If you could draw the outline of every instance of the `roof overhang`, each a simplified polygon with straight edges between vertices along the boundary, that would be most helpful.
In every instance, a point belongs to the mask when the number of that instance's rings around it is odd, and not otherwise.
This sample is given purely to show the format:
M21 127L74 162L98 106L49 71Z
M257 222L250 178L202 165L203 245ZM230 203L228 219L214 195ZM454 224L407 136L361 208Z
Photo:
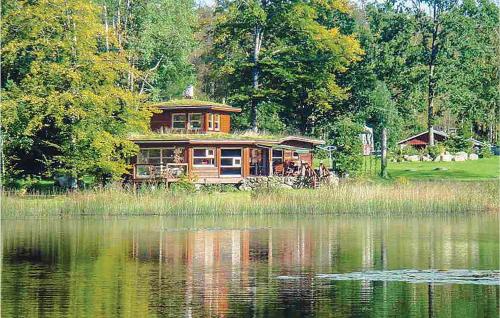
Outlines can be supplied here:
M396 144L399 144L397 145L405 143L415 138L422 136L426 134L428 134L429 131L424 131L424 132L417 134L400 141ZM448 134L442 131L436 130L434 130L434 135L439 135L446 138L448 137Z
M239 108L229 106L211 105L175 105L169 106L171 105L163 105L159 104L161 105L154 105L159 109L173 111L180 111L180 110L184 111L211 110L216 111L227 112L240 113L242 110Z
M263 143L259 143L255 145L259 147L267 148L275 150L287 150L294 151L300 154L301 153L308 153L312 150L310 149L304 148L291 146L285 145L275 144Z

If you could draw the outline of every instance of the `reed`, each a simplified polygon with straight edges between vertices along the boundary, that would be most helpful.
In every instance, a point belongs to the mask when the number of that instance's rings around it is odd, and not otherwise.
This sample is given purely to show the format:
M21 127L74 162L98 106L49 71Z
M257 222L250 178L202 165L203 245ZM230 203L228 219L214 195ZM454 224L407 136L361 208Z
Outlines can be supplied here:
M261 191L216 193L182 193L159 189L136 192L129 191L119 188L112 188L77 192L60 195L32 195L2 194L2 218L53 216L88 215L200 215L261 214L393 214L404 215L446 213L471 213L475 212L498 213L498 199L499 187L497 182L422 182L407 184L386 184L348 183L336 187L311 190L278 190L266 189Z

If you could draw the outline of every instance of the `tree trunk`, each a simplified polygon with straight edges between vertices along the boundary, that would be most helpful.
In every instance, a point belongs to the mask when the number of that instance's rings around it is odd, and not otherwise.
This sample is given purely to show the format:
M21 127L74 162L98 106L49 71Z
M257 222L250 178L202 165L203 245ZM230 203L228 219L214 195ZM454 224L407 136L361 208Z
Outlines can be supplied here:
M109 52L109 30L108 19L107 8L104 4L103 8L104 14L105 32L105 38L106 52Z
M436 84L435 75L435 66L438 50L438 46L437 41L439 24L437 15L438 15L436 2L434 2L433 9L433 27L430 51L430 57L428 63L429 70L428 83L428 121L429 141L429 145L432 146L435 144L433 131L434 119L434 110L435 88Z
M254 33L254 48L253 57L252 80L252 87L253 89L251 105L251 124L253 132L258 130L257 120L258 102L257 94L259 87L260 70L259 63L259 56L261 48L263 33L262 27L256 26Z
M382 134L381 139L382 137L381 144L381 177L385 179L388 178L387 165L387 128L383 127L385 128L382 128Z

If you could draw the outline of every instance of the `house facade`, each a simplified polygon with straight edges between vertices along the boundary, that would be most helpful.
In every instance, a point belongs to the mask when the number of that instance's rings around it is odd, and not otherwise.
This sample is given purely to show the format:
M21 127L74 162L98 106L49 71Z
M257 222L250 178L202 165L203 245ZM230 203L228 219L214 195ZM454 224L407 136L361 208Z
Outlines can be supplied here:
M151 134L133 136L129 138L140 147L139 155L132 161L133 169L132 176L134 184L154 180L167 182L176 182L183 176L189 176L193 182L205 184L222 183L235 184L241 182L244 178L254 176L279 176L294 175L305 169L312 169L313 158L312 151L316 145L323 144L320 140L302 137L286 136L270 136L251 133L231 133L231 115L240 113L241 109L222 104L188 99L183 99L157 104L158 112L153 115L151 121Z

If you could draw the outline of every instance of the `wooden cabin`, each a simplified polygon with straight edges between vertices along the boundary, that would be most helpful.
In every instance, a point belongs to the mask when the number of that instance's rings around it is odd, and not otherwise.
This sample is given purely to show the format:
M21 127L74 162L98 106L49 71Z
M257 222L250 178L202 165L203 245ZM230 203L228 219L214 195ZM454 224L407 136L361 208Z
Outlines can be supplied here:
M429 131L425 131L400 141L396 144L403 148L409 146L413 147L417 149L421 149L426 148L429 144ZM443 142L448 138L448 134L442 131L437 130L433 130L435 142Z
M429 144L429 131L423 132L405 139L398 142L398 145L402 148L409 146L418 149L422 149L426 148ZM434 139L436 143L444 142L448 139L450 135L443 131L435 129L433 131L434 135ZM488 146L487 144L477 140L473 138L466 139L471 143L473 148L477 150Z
M241 109L223 104L186 99L161 103L155 106L160 111L151 118L151 134L130 137L141 148L137 157L133 159L133 179L135 183L153 180L174 182L184 175L188 175L196 183L210 184L215 183L234 184L249 176L284 176L292 174L301 167L312 167L313 161L312 151L315 146L323 143L323 141L304 137L284 136L266 136L253 133L237 134L231 133L231 115L240 113Z

